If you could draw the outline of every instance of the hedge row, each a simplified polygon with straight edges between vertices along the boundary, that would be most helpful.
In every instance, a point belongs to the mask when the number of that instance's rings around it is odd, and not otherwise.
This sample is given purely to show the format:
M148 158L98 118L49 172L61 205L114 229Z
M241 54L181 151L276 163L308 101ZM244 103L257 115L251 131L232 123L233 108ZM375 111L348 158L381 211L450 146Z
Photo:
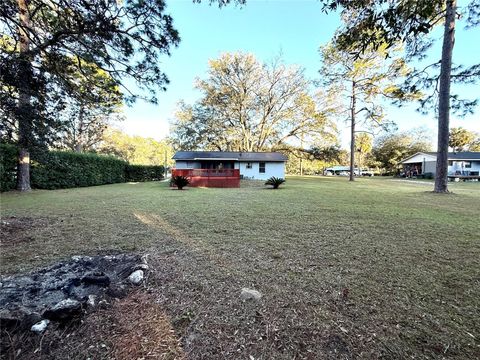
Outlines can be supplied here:
M33 157L31 161L31 181L32 187L42 189L55 189L90 186L125 182L125 172L126 162L113 157L79 153L58 151L49 151L39 156Z
M126 181L133 181L138 182L145 181L160 180L164 178L164 166L158 166L154 165L150 166L142 165L127 165L125 169L125 173Z
M31 188L46 189L55 189L90 186L125 182L130 181L148 181L163 179L164 166L153 166L131 165L124 161L110 156L106 156L89 153L80 153L61 151L49 151L31 155ZM0 144L0 173L1 191L7 191L15 188L16 183L17 147L7 144Z
M11 145L5 144L0 144L0 188L1 192L10 190L15 188L16 184L16 177L17 161L18 151L16 147Z

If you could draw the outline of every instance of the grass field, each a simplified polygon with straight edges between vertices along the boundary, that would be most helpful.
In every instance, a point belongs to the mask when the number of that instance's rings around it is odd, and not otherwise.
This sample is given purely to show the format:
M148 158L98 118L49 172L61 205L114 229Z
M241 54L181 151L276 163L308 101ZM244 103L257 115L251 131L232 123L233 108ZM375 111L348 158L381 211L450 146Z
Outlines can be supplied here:
M72 255L125 251L148 253L155 270L148 282L170 317L189 358L249 358L259 359L328 358L444 358L471 359L480 357L480 183L451 184L452 195L431 194L432 185L381 179L361 179L351 184L343 178L291 177L280 191L273 191L245 182L240 189L219 189L193 188L182 191L170 190L166 183L121 184L77 189L2 194L2 219L9 224L3 230L1 273L25 271ZM239 297L241 287L256 288L264 295L259 302L242 302Z

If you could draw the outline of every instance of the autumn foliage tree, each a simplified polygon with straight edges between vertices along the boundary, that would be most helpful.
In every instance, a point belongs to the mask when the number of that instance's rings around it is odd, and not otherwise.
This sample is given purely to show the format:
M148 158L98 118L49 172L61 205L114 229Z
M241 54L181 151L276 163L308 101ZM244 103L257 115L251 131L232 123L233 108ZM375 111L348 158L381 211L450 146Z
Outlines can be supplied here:
M427 130L419 128L421 129L413 129L409 131L397 132L390 132L382 134L374 140L372 154L376 162L389 173L394 173L396 172L400 162L406 158L418 152L427 152L431 151L431 140Z
M371 154L373 146L373 136L367 133L360 133L355 135L355 149L358 156L358 166L360 169L366 165L367 157Z
M450 130L449 139L449 145L453 151L479 151L477 147L480 142L480 134L468 130L461 127L457 127Z
M143 165L164 165L171 166L174 164L172 158L174 154L172 146L168 140L156 140L152 138L148 138L137 136L128 135L117 129L110 127L104 132L101 142L96 146L96 151L103 154L115 156L120 158L132 164Z
M313 142L318 139L334 136L331 123L328 118L329 110L326 97L317 97L312 93L309 81L305 77L301 68L293 66L286 66L279 58L268 64L263 64L250 54L240 53L228 53L210 62L207 78L197 80L196 87L202 94L200 99L192 105L181 102L172 128L173 140L177 147L185 150L202 148L229 151L244 151L287 150L291 147L288 143L303 140Z

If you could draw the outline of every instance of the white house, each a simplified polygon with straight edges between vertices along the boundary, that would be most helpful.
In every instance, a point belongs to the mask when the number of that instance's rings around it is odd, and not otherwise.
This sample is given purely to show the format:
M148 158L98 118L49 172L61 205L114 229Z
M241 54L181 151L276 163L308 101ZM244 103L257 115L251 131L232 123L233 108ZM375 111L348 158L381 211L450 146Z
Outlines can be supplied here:
M175 170L190 169L210 169L214 170L229 169L239 169L240 178L265 180L273 176L281 178L285 178L285 164L287 157L281 153L275 152L231 152L209 151L178 151L173 157L176 163Z
M480 170L480 152L454 152L452 153L448 153L448 175L471 176L479 176ZM431 173L435 176L436 170L436 161L437 153L433 152L419 152L399 162L403 165L405 172L409 172L413 174L420 174Z

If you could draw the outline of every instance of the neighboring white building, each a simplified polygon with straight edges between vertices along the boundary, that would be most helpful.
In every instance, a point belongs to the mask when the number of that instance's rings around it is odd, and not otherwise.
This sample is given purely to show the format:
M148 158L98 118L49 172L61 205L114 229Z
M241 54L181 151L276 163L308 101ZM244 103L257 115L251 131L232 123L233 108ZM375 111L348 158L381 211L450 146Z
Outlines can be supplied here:
M286 156L277 152L231 152L209 151L179 151L171 158L176 161L175 169L179 170L184 169L239 169L241 178L266 180L271 177L285 178L285 162L288 160Z
M455 152L453 153L448 153L448 175L471 176L479 176L480 170L480 152ZM407 158L399 163L403 165L405 172L420 174L431 173L435 176L436 170L436 153L432 152L419 152Z

